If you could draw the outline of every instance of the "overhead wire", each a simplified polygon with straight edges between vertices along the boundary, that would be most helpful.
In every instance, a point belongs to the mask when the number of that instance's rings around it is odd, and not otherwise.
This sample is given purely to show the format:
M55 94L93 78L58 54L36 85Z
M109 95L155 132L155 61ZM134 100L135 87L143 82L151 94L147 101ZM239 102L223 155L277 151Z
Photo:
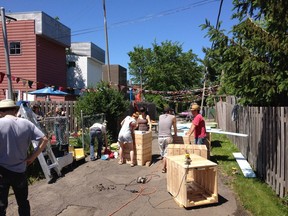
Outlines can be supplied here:
M151 15L148 15L137 18L125 20L113 23L108 26L108 29L120 27L120 26L133 24L141 22L146 22L156 18L158 18L172 15L174 14L183 12L191 9L197 7L209 4L215 2L220 1L218 0L202 0L180 7L159 12ZM87 34L99 31L102 31L104 28L104 26L100 26L96 27L88 28L77 30L73 30L70 36L72 37L75 36ZM65 35L58 37L54 39L60 39L68 36L70 35Z

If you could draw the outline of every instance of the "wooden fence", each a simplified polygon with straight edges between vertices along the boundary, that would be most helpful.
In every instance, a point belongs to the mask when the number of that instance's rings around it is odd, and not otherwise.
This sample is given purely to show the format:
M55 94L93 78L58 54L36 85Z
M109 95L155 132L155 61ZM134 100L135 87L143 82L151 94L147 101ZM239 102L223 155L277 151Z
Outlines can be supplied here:
M68 118L68 131L71 132L75 132L79 130L80 129L79 120L77 120L77 118L75 114L75 101L38 101L36 102L31 102L31 106L36 103L40 105L41 110L44 114L45 115L52 116L54 115L56 106L61 105L66 113L66 117Z
M258 177L261 178L282 198L288 194L288 147L287 143L288 135L288 107L243 107L236 105L235 101L232 97L228 97L226 102L218 102L216 106L216 113L218 126L223 130L233 132L248 134L248 137L228 136L231 141L235 144L251 165L256 172Z

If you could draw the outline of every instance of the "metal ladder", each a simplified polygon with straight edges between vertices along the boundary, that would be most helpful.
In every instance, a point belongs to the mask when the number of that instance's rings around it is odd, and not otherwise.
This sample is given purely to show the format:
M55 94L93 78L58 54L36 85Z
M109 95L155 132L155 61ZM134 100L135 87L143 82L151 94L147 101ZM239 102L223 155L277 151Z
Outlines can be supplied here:
M48 143L44 151L42 152L38 155L38 159L46 179L49 184L53 178L53 176L51 172L52 169L54 169L59 177L62 175L61 172L61 168L51 148L50 143ZM29 120L30 121L42 131L44 131L43 130L37 120L35 115L29 107L25 104L21 104L19 110L19 111L22 117ZM37 141L32 141L32 142L34 149L37 148L39 142ZM48 159L50 160L51 164L49 163L48 165ZM49 157L46 159L45 156Z
M54 169L59 177L62 175L61 172L61 168L51 148L49 142L48 144L43 152L38 155L38 159L44 174L46 179L48 182L49 184L53 178L53 176L51 172L51 169ZM38 142L36 141L32 141L33 147L36 148L37 148L38 144ZM51 162L51 164L47 164L48 160L46 160L44 156L47 156Z

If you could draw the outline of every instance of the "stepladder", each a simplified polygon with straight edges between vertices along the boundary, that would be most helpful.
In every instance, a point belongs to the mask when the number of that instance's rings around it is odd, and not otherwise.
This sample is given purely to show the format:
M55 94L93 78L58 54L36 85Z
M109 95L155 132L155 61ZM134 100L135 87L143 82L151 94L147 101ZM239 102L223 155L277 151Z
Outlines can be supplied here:
M60 158L56 158L52 150L50 142L49 142L46 147L44 151L39 154L37 158L41 167L45 177L48 183L50 183L54 177L53 170L55 171L58 176L58 177L62 176L61 171L63 167L73 162L73 158L72 154L68 154ZM36 116L33 112L30 107L29 107L25 104L21 103L19 110L20 116L30 121L36 126L46 135L47 135L44 129L45 128L42 128L37 120ZM37 141L32 141L33 148L36 149L38 146L39 142Z
M38 158L39 162L45 177L48 182L48 183L52 181L53 177L52 169L54 169L57 174L60 178L61 174L61 168L51 148L50 144L48 144L43 152L39 154L37 158ZM35 150L38 146L38 141L32 141L32 143Z

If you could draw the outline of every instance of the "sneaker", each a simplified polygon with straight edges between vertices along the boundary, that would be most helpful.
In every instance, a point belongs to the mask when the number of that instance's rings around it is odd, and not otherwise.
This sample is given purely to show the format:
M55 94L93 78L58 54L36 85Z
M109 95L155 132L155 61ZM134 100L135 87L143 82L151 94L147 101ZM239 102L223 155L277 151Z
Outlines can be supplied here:
M90 161L95 161L97 159L95 158L90 158Z

